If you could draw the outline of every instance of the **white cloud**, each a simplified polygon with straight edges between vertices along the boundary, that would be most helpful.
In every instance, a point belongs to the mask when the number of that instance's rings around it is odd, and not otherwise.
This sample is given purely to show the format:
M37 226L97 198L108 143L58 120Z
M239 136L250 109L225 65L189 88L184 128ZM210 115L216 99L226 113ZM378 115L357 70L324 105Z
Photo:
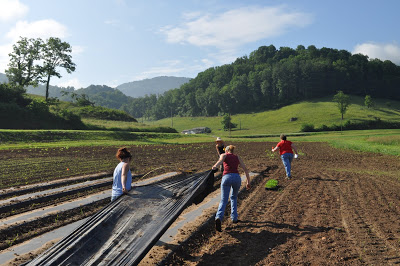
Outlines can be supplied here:
M205 14L201 16L196 13L192 13L184 14L185 22L178 26L168 26L161 29L161 33L166 34L167 42L172 43L190 44L203 47L207 46L222 49L230 49L234 50L243 45L264 39L278 36L284 34L288 31L293 28L305 27L312 22L312 17L308 14L297 12L290 12L285 9L285 6L271 7L262 7L252 6L231 10L221 14Z
M85 47L77 45L73 45L71 46L72 48L72 53L71 53L73 57L82 53L85 51Z
M9 58L8 54L12 52L12 46L11 44L7 44L5 45L1 45L0 48L0 73L5 73L5 70L8 68Z
M65 38L68 34L67 27L61 24L54 20L50 19L45 19L47 20L43 20L35 21L30 23L26 21L20 21L5 35L14 42L18 41L20 37L35 38L39 38L46 39L50 37L54 37Z
M75 89L79 89L83 87L81 83L77 78L72 78L74 79L71 79L59 82L59 83L55 82L53 83L57 86L62 87L67 87L71 86L75 88Z
M356 45L352 53L354 54L358 54L358 53L366 55L370 58L373 59L373 58L377 58L384 61L385 60L389 60L398 65L400 65L400 47L399 45L394 43L390 44L368 43L362 43L364 44L360 44Z
M9 21L21 18L25 16L28 13L29 9L26 5L22 4L19 0L0 0L0 21Z

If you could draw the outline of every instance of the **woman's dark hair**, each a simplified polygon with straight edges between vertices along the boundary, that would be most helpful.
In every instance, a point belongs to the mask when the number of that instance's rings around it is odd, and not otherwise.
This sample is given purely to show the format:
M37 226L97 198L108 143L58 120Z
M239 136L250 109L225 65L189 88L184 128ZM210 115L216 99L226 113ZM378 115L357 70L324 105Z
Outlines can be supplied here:
M286 135L285 134L281 134L280 137L281 140L286 140Z
M116 154L117 159L123 160L123 159L127 158L131 158L132 156L132 155L129 150L125 147L123 147L119 149L118 150Z

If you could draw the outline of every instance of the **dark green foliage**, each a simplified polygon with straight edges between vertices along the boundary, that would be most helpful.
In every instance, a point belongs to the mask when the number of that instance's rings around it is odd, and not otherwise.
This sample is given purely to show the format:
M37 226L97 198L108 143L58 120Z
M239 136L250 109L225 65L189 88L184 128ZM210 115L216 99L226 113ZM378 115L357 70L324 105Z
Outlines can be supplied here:
M339 91L338 93L334 95L333 101L336 102L340 113L341 113L341 118L343 121L343 117L347 110L350 105L350 97L347 95L342 92L344 91Z
M88 118L93 118L107 120L125 121L132 122L137 122L135 118L123 111L111 109L99 106L86 106L77 109L76 108L74 112L80 116Z
M364 103L367 108L372 108L374 106L374 102L371 96L370 95L366 95L365 98L365 99Z
M47 102L40 100L34 100L30 99L25 96L25 90L20 88L21 87L8 84L0 84L0 128L5 129L85 129L86 127L81 121L80 117L66 110L56 113L49 112L49 106Z
M40 38L34 39L33 38L29 39L22 36L18 42L13 45L13 52L9 54L10 58L9 67L6 71L7 76L8 80L11 84L16 85L23 87L30 85L37 86L42 76L42 72L41 67L37 63L41 58L41 53L43 49L43 42Z
M314 132L315 130L314 125L312 124L302 124L301 127L301 132Z
M223 117L222 121L221 122L223 129L226 131L237 127L237 124L232 123L231 120L231 116L229 114L225 114Z
M0 83L0 103L6 103L10 104L12 103L22 107L28 106L27 105L32 101L24 96L25 90L20 86L14 86L10 84L4 83Z
M43 61L43 65L40 69L43 80L46 84L46 101L49 97L49 85L51 77L54 76L61 78L61 74L57 70L58 67L62 67L68 73L75 71L76 65L72 62L72 58L71 53L72 53L72 49L69 43L63 42L58 38L50 37L43 46L42 51L40 58Z
M395 122L383 121L378 118L375 118L375 120L370 120L358 122L352 122L349 120L344 123L342 127L339 125L334 124L330 126L324 125L320 127L314 129L313 125L302 126L301 129L302 132L310 132L314 131L318 132L323 131L329 131L352 130L357 130L380 129L400 129L400 124L399 122Z
M41 38L33 39L28 39L22 36L18 42L13 45L13 52L9 54L10 58L9 67L6 71L8 80L11 84L23 87L31 85L36 88L39 83L46 83L46 89L45 93L46 101L49 97L49 84L52 76L61 77L61 73L57 72L57 67L62 67L69 73L75 71L75 65L72 61L72 56L69 54L72 53L72 49L69 43L63 42L58 38L50 37L45 43Z
M363 96L367 94L375 98L383 98L400 100L400 67L389 61L382 61L378 59L368 60L367 56L359 54L352 55L349 51L326 48L319 49L312 45L306 48L300 44L295 50L289 47L282 47L278 49L272 45L260 47L246 56L238 58L234 63L208 69L198 74L196 78L176 89L168 91L161 95L150 95L132 100L120 108L137 117L151 117L159 119L171 116L171 109L173 115L186 116L216 116L222 113L228 113L232 114L254 112L276 108L299 101L336 94L338 89L342 90L344 94Z

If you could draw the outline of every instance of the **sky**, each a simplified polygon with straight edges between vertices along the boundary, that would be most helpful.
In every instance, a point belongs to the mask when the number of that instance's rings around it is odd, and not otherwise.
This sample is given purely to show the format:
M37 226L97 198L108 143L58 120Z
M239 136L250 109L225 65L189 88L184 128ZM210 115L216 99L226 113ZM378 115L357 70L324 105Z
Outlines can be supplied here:
M73 86L77 89L91 85L104 85L115 87L124 83L160 76L170 76L194 78L201 72L209 68L232 63L236 58L248 55L261 46L290 47L295 49L298 45L324 47L368 55L370 59L390 60L400 66L400 31L399 0L234 0L0 0L0 73L5 73L13 46L21 37L46 39L50 37L58 37L72 46L72 60L76 65L76 71L70 74L59 68L62 78L52 77L50 84L64 87Z

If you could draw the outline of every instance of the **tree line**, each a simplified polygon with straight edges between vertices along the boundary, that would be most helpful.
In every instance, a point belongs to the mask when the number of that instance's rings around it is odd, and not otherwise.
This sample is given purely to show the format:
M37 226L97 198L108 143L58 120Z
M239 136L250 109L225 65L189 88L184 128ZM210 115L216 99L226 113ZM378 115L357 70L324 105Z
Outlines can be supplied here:
M233 63L210 68L198 74L196 78L176 89L170 90L160 95L148 95L144 97L132 98L128 103L124 103L120 108L136 117L144 117L160 119L172 116L212 116L261 111L276 108L299 101L319 97L330 96L340 91L347 94L362 96L369 95L374 98L384 98L400 100L400 67L388 60L382 61L378 59L369 60L368 56L360 54L352 54L345 50L340 50L324 47L319 49L312 45L305 48L302 44L295 49L288 47L281 47L277 50L274 45L260 47L249 55L238 58Z

